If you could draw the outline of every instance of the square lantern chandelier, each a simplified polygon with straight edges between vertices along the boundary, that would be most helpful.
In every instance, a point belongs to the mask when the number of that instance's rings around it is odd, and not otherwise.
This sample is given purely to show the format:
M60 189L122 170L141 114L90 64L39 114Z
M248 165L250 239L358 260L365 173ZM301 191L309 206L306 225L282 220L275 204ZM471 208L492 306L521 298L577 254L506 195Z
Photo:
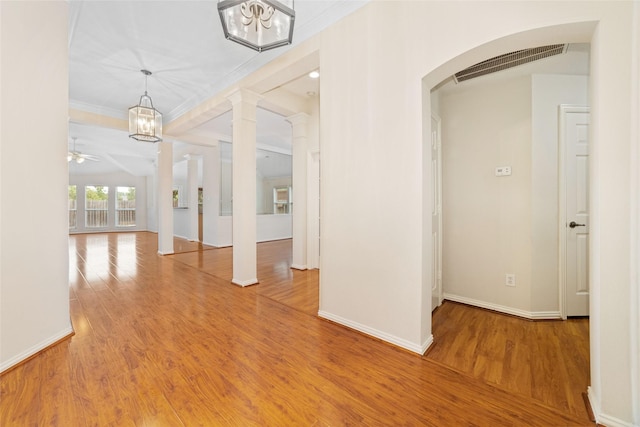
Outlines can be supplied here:
M291 44L295 19L294 0L219 0L218 9L224 33L226 38L260 52L271 49Z
M129 137L139 141L152 142L157 142L162 141L162 114L154 108L151 98L147 93L147 78L153 73L144 69L140 71L145 75L145 92L140 98L138 105L129 108Z

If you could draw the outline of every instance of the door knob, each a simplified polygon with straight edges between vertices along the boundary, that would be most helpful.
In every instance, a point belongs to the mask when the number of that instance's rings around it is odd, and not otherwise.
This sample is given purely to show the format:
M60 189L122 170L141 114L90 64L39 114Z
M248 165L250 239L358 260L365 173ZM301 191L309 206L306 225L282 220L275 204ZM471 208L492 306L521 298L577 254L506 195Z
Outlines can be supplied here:
M585 224L579 224L574 221L572 221L569 223L569 227L572 228L578 227L585 226Z

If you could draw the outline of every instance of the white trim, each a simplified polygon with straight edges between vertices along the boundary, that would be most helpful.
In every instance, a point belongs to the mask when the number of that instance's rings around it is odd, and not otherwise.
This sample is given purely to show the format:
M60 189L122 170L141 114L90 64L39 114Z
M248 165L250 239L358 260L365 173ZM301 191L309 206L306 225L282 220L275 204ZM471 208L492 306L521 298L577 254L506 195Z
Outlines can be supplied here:
M69 100L69 108L72 109L114 118L124 120L128 120L128 109L122 111L111 108L100 106L79 101L75 100Z
M438 306L442 305L444 299L443 294L443 285L442 281L443 265L442 261L443 257L443 242L444 238L443 233L443 219L442 198L443 194L442 185L442 157L441 118L436 114L431 111L431 119L436 121L437 125L436 134L437 138L436 142L437 160L436 158L438 187L436 191L439 193L437 199L440 203L436 208L438 212L438 227L439 239L438 250L439 252L438 257L439 265L433 267L436 271ZM430 137L431 149L433 152L433 142ZM432 312L436 307L431 307Z
M560 104L558 110L558 257L558 279L559 307L560 315L563 320L567 320L566 295L566 240L567 236L566 221L566 181L565 177L566 173L566 143L565 139L566 117L566 113L589 113L589 107L576 105Z
M317 316L335 322L339 324L358 331L381 340L395 345L415 353L422 355L434 340L432 335L421 345L416 344L404 339L370 327L333 314L325 311L319 311Z
M561 319L560 311L546 311L532 312L478 300L447 293L444 293L444 300L448 300L491 310L532 320L540 320Z
M174 251L167 252L159 251L158 250L157 254L162 256L169 255L175 254L174 253Z
M292 264L291 267L292 269L301 270L306 270L308 269L306 265L304 265Z
M636 427L639 425L635 425L630 422L626 422L615 417L610 416L601 412L601 406L599 401L595 395L591 386L589 386L587 390L587 394L589 401L590 406L596 420L596 423L600 425L605 425L608 427Z
M35 355L36 354L41 351L63 339L71 336L74 332L73 328L70 326L57 334L31 347L23 352L0 364L0 373Z
M241 281L234 279L232 279L232 283L239 286L244 287L252 285L259 283L258 282L257 278L254 278L252 279Z
M434 340L433 336L431 333L429 336L422 345L421 348L421 354L424 354L431 345L433 344Z

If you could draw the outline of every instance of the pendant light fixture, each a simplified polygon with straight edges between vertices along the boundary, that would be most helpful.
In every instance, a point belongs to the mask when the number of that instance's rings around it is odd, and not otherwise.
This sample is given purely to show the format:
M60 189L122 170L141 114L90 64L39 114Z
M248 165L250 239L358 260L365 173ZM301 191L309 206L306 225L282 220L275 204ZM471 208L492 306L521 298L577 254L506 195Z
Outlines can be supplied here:
M260 52L282 46L291 44L295 19L294 0L219 0L218 9L224 32L226 38Z
M138 105L129 108L129 136L134 139L141 141L152 142L157 142L162 141L162 115L154 107L151 99L147 92L147 78L153 73L144 69L140 71L145 75L145 92L140 98Z

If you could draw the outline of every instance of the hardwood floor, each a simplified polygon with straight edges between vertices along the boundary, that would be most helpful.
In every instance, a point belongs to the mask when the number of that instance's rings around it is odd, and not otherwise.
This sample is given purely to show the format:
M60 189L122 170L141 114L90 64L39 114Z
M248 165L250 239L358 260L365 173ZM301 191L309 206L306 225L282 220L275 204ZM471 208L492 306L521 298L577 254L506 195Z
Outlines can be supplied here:
M436 338L433 346L427 353L426 358L439 362L484 381L515 393L527 396L577 416L587 416L582 394L589 386L589 322L586 318L563 321L529 321L519 318L461 304L446 301L435 312L433 317L432 332Z
M262 425L331 426L354 425L503 426L573 426L592 425L585 416L558 409L523 394L514 395L501 386L445 366L429 357L420 357L316 317L302 294L317 295L317 273L290 271L290 250L283 241L259 245L259 285L243 288L229 284L231 248L160 257L157 253L157 235L150 233L80 235L70 236L70 283L71 315L76 335L0 377L0 426L175 426Z

